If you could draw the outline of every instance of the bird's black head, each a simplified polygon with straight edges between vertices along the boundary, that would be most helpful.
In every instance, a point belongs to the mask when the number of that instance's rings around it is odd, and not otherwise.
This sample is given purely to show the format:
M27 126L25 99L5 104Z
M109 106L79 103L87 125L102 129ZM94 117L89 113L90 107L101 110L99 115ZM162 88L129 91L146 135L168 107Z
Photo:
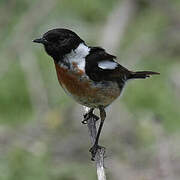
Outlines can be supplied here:
M42 38L36 39L32 41L34 42L43 44L48 55L50 55L56 61L58 61L62 59L64 55L70 53L71 51L72 50L77 48L80 43L84 42L77 34L72 31L71 30L58 28L59 29L53 29L45 33Z

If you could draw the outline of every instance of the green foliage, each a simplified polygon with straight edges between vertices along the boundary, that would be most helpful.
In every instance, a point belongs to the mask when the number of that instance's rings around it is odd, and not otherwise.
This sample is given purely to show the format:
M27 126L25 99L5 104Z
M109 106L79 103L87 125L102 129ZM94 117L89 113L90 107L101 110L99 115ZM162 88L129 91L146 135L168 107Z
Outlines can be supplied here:
M179 103L178 99L176 99L176 95L171 91L173 91L172 87L169 86L167 70L171 68L171 64L167 61L159 59L155 57L149 57L147 61L151 63L146 63L147 67L150 69L154 69L160 72L161 74L160 76L154 77L151 79L146 80L142 81L138 81L130 82L124 94L124 98L123 99L127 104L130 109L135 112L138 111L142 111L143 109L147 110L151 110L154 114L160 118L162 124L166 127L168 131L171 131L178 130L180 126L180 118ZM156 58L156 62L152 60ZM158 67L160 68L155 68Z
M78 2L73 0L68 0L70 1L63 0L65 1L59 1L59 4L58 8L61 9L61 13L63 10L63 14L65 11L65 15L67 13L71 13L77 16L81 19L81 18L86 21L89 22L93 23L94 22L99 21L99 22L105 19L106 16L113 6L117 0L107 1L109 0L100 0L98 1L94 0L88 1L90 0L79 0Z
M9 173L7 176L7 179L10 180L47 180L49 179L48 172L49 174L48 167L48 163L47 156L43 155L34 155L24 150L19 148L15 148L13 151L9 152L10 154L8 158L5 162L7 164L6 169Z
M10 123L23 122L30 118L32 112L31 105L28 93L28 91L24 77L24 74L21 69L17 60L14 60L13 64L12 62L9 69L7 73L2 77L0 85L0 122L3 123Z
M3 180L74 180L95 179L97 174L93 173L93 167L91 167L85 166L80 163L71 162L67 163L63 163L59 166L53 166L53 164L49 159L49 155L45 153L46 154L35 154L28 152L25 150L21 148L15 148L9 152L9 156L7 157L1 158L0 165L0 179Z

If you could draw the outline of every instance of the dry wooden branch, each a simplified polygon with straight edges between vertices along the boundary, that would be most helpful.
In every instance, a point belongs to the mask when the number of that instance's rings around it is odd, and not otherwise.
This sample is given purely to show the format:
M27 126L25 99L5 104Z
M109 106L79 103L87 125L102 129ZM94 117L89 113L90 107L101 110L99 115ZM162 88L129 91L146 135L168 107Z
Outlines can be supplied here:
M98 180L106 180L106 178L104 166L104 161L105 149L103 148L101 149L99 149L95 157L95 158L97 173ZM91 142L93 144L94 144L96 137L97 133L96 124L96 120L94 118L90 118L87 122L87 126L89 131Z

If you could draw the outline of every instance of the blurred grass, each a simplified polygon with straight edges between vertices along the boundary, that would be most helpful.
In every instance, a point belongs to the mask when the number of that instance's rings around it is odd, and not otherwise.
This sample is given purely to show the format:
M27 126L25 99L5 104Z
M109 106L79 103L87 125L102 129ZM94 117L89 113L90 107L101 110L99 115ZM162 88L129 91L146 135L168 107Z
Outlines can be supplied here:
M58 3L58 8L62 10L61 12L64 14L68 13L66 12L70 12L78 18L82 20L86 21L90 23L94 23L99 22L103 20L105 20L105 18L108 14L108 12L112 9L113 5L118 1L116 0L111 0L113 1L105 0L98 0L100 1L93 0L89 1L83 0L79 0L78 3L76 1L72 0L68 1L63 1ZM67 10L68 8L68 11Z
M0 85L0 122L3 123L8 123L12 124L17 123L21 123L26 121L31 118L32 110L31 105L26 84L26 79L25 81L24 75L20 67L17 58L11 66L14 68L9 68L8 72L2 77Z
M91 179L95 179L97 175L93 172L93 168L86 165L87 166L85 166L80 163L73 162L71 163L60 163L61 165L55 167L52 165L48 154L42 154L36 155L26 151L23 149L19 148L15 148L13 151L9 152L9 156L4 158L1 158L0 167L0 179L3 180L56 180L60 180L58 179L67 180L83 180L87 178Z

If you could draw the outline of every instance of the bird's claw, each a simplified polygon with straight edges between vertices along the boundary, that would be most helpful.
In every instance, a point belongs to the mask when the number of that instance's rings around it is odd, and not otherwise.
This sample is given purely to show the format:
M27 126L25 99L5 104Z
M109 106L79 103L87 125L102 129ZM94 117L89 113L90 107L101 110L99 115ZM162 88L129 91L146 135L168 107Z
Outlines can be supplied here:
M105 152L105 147L101 146L97 145L99 144L94 144L89 150L89 151L91 154L91 160L94 161L94 159L98 150L104 149Z
M99 119L99 117L92 113L87 113L85 114L84 115L84 120L80 121L83 123L81 124L87 124L87 121L91 118L95 119L95 121L98 121Z

